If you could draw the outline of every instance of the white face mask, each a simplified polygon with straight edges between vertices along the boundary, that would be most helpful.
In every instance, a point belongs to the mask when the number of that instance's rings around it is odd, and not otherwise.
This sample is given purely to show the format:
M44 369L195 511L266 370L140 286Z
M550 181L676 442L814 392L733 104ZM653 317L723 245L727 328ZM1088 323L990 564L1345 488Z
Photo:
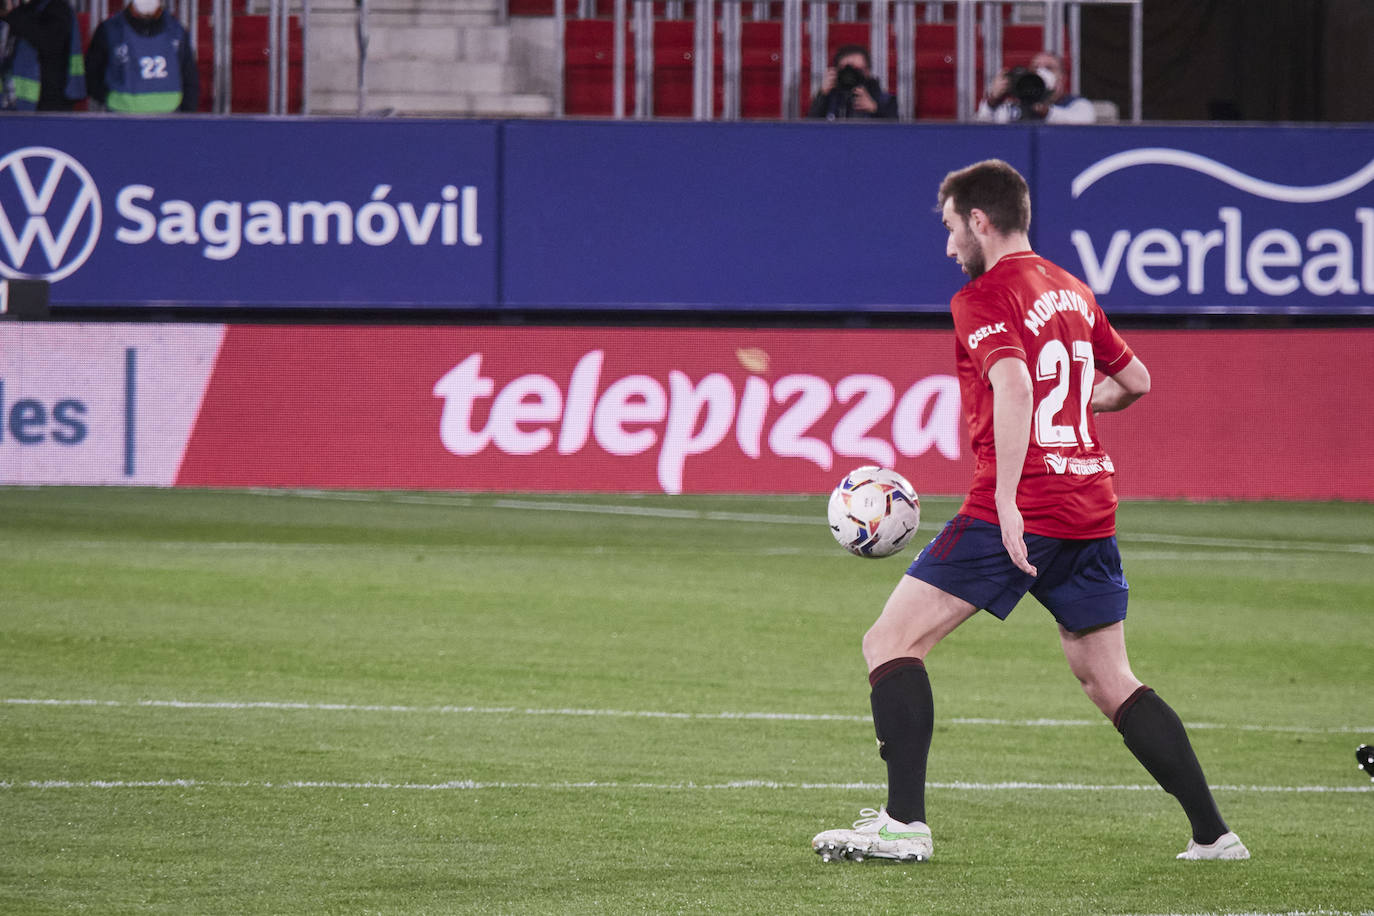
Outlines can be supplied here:
M1056 74L1051 70L1041 67L1034 72L1042 79L1048 91L1052 92L1056 89L1057 83Z
M137 14L145 16L150 16L156 13L160 9L162 4L161 0L132 0L132 8Z

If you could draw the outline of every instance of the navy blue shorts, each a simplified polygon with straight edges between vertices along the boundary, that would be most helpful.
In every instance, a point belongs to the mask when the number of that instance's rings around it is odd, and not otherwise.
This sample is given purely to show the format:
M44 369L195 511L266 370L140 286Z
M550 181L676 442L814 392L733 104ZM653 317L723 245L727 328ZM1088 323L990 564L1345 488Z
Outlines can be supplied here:
M1115 536L1083 540L1025 534L1030 563L1039 571L1034 577L1017 568L1004 548L999 525L959 514L924 548L906 573L1004 619L1028 591L1068 630L1077 631L1120 621L1126 617L1128 589Z

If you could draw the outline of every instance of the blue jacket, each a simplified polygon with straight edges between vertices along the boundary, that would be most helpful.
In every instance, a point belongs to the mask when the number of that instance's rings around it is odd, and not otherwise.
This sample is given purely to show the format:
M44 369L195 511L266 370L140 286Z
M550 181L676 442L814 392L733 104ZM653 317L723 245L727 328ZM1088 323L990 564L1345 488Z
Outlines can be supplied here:
M896 119L898 115L897 98L891 93L883 91L878 80L870 77L865 82L864 87L877 106L877 110L871 113L855 110L853 106L853 92L840 86L835 87L827 93L818 92L813 99L807 114L808 118L822 118L830 120L858 118L885 119Z
M23 110L70 110L72 103L85 97L84 62L81 51L82 43L76 18L66 0L36 0L18 6L4 17L14 38L12 55L0 65L6 83L5 104L0 106Z
M188 33L179 21L165 10L153 18L136 17L127 9L104 21L96 30L86 55L85 66L90 97L112 111L138 113L161 113L196 110L199 100L199 76Z

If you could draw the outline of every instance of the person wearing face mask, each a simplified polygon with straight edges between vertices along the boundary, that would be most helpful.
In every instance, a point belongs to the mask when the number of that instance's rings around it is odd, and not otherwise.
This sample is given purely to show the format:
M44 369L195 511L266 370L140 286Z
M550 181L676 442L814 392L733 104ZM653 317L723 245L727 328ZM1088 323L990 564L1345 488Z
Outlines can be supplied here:
M71 6L64 0L0 0L0 81L4 85L0 95L0 108L24 111L68 111L86 94L80 33Z
M144 113L194 112L199 104L199 73L188 33L181 23L163 7L161 0L132 0L125 9L101 23L93 36L85 58L89 97L94 104L115 112Z
M1052 124L1090 124L1096 120L1096 111L1090 100L1068 92L1064 64L1059 56L1043 50L1033 57L1029 68L1012 68L1004 70L993 80L976 113L977 120L1004 123L1015 121L1041 121Z

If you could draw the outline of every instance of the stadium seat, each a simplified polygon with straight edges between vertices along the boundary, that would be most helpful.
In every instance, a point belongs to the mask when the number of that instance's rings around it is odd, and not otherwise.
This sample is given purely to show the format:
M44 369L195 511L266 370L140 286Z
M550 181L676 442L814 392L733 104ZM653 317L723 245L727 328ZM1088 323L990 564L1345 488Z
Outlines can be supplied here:
M596 0L594 14L596 18L613 19L615 12L615 0ZM654 18L661 20L667 15L666 4L665 0L655 0L652 6ZM684 7L683 19L690 20L695 16L693 5L689 0L685 0ZM633 18L634 0L626 0L626 18ZM551 0L543 0L549 7L549 15L553 10ZM575 15L576 9L575 4L567 15Z
M782 30L780 21L744 21L741 28L741 87L740 110L742 118L775 119L781 117L781 58Z
M508 11L511 16L553 16L555 11L555 0L508 0ZM564 15L571 17L576 15L578 8L578 0L564 0Z
M871 31L869 23L841 23L832 21L829 25L827 31L827 55L828 59L832 57L838 48L847 45L856 45L869 46Z
M661 20L654 23L654 65L653 84L654 100L653 111L656 117L691 117L693 110L693 95L695 54L694 45L694 22L686 20Z
M614 23L603 19L567 20L565 31L565 49L564 107L566 114L578 116L610 116L613 112L613 53ZM626 52L625 106L627 112L633 110L634 85L633 78L634 55L632 35L626 35Z
M569 19L566 31L565 111L572 115L605 116L611 115L612 21L606 17L588 20ZM782 30L779 4L771 3L768 11L780 17L753 21L753 6L746 1L741 31L741 117L770 120L781 116L781 60ZM927 23L919 7L915 41L915 117L919 119L954 119L957 115L956 76L956 31L953 4L942 4L947 8L944 22ZM688 18L675 20L656 19L654 26L654 115L658 117L689 117L692 112L694 28L689 4ZM1004 66L1023 66L1044 45L1041 25L1008 25L1003 28ZM827 27L827 63L839 47L852 44L868 46L871 32L868 21L832 22ZM804 22L799 105L804 113L812 97L809 29ZM716 35L713 114L721 112L724 94L720 38ZM626 34L626 111L633 111L633 34ZM881 76L884 87L896 92L897 49L895 35L889 47L887 73ZM983 96L981 29L975 40L976 103ZM867 4L859 5L860 19L867 17ZM656 14L662 15L661 4L655 4ZM600 10L609 0L598 0Z
M231 69L232 87L231 110L236 113L266 113L269 108L268 16L262 15L234 15L231 25ZM199 111L213 111L214 39L212 16L201 15L197 24L197 60L201 81ZM288 111L300 111L302 106L302 72L304 51L299 16L290 16L288 22L287 50L288 56Z
M922 66L919 54L916 76L916 103L914 107L914 116L919 119L930 120L949 120L957 117L956 75L952 65L933 65Z
M1043 49L1043 28L1039 25L1014 25L1008 24L1003 26L1002 43L1004 53L1025 52L1033 53Z

